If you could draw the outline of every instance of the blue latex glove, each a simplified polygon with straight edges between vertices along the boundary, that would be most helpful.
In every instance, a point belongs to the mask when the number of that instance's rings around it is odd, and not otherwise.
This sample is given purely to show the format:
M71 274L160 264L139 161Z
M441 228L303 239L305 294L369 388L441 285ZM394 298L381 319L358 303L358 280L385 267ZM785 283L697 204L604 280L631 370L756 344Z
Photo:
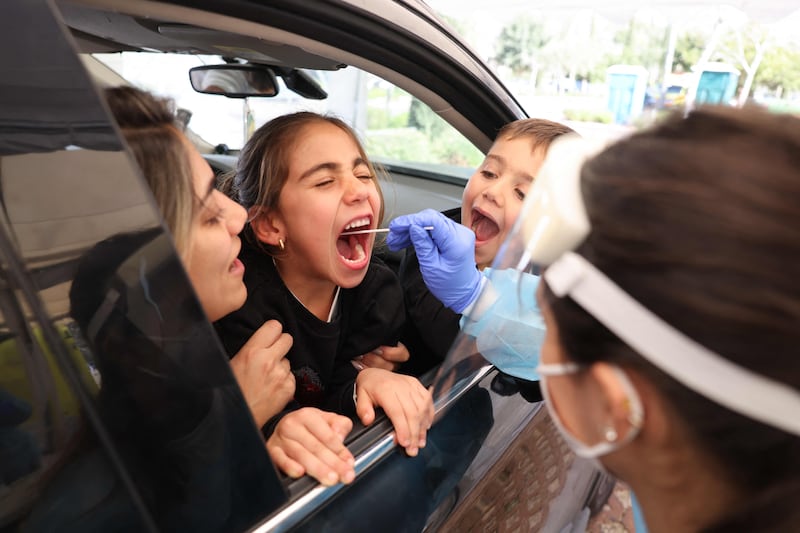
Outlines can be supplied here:
M396 251L412 244L415 248L423 279L431 293L445 305L457 313L462 313L477 297L480 292L482 276L475 265L475 234L464 226L453 221L435 210L427 209L418 213L397 217L388 224L390 231L386 242L390 249ZM431 232L422 228L427 226L433 226Z

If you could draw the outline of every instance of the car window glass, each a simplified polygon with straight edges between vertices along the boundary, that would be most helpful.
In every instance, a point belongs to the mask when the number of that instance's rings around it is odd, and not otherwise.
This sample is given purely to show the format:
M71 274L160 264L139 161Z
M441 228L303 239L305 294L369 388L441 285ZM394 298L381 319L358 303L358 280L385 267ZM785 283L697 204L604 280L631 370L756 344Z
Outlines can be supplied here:
M123 52L111 54L94 54L97 58L129 83L174 99L177 106L191 112L190 129L213 146L223 144L232 149L239 149L255 128L279 115L304 110L335 114L354 127L362 138L370 157L390 162L435 169L439 166L452 174L454 169L472 169L482 162L482 153L455 129L435 113L431 108L402 89L372 74L350 66L337 70L306 71L329 94L325 100L306 99L287 88L282 78L278 78L279 92L276 97L239 99L195 92L190 85L188 72L191 67L207 64L221 64L223 59L213 56L188 56L184 54L158 54ZM470 175L463 172L455 171L459 175Z
M168 233L163 228L148 189L114 129L96 91L46 3L12 0L3 5L9 13L0 24L3 63L11 72L0 83L5 103L0 109L0 220L0 530L144 531L151 526L169 530L222 531L246 528L287 499L210 324L205 318ZM7 20L30 20L39 28L35 40L28 32Z

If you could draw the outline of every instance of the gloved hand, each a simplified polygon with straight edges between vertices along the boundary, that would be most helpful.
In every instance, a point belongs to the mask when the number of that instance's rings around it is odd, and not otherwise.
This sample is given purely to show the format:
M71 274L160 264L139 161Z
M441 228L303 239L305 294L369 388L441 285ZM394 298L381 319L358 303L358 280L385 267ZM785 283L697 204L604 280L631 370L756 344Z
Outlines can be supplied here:
M475 265L475 234L464 226L453 221L435 210L427 209L418 213L397 217L388 224L390 231L386 242L390 249L396 251L413 244L416 251L423 279L431 293L444 304L457 313L462 313L477 297L482 286L482 277ZM431 231L422 229L427 226L433 226Z

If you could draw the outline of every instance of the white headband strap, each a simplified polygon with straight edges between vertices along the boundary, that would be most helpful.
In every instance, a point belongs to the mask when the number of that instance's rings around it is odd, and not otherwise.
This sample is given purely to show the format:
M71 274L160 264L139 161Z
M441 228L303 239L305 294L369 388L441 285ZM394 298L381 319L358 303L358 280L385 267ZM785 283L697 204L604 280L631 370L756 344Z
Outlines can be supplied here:
M629 295L587 260L573 252L566 252L544 271L544 276L551 290L559 297L569 296L633 349L653 364L686 386L721 405L741 414L796 435L800 435L800 392L785 384L768 378L735 364L707 349L665 322Z

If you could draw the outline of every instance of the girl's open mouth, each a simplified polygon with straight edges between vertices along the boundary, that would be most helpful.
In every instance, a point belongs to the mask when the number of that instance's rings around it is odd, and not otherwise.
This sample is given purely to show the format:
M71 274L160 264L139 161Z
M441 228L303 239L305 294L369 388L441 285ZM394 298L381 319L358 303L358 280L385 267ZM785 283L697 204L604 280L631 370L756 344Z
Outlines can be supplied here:
M498 235L500 231L499 227L495 221L478 211L474 209L472 211L472 223L471 228L476 236L476 241L486 241Z
M338 253L347 264L358 264L363 262L367 257L368 240L370 239L370 234L356 234L354 235L340 235L337 240L336 245ZM342 233L346 232L366 229L370 229L371 225L371 220L368 216L353 220L342 229Z

